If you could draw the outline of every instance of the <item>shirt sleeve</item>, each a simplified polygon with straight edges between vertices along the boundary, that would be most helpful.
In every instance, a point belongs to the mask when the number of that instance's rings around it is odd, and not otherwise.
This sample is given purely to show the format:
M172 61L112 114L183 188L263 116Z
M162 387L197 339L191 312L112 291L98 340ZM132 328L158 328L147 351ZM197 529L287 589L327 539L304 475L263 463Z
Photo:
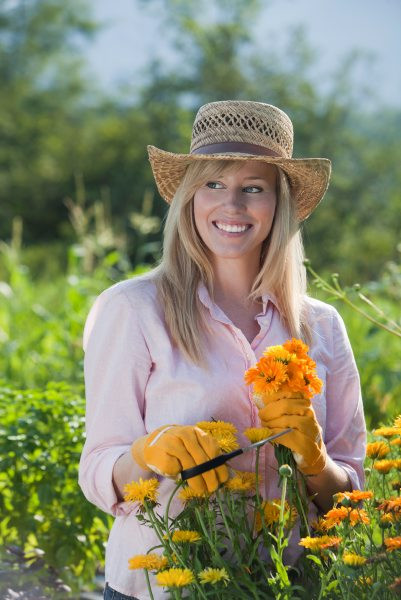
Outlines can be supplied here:
M86 498L101 509L116 516L130 513L133 508L132 503L119 502L112 481L113 466L118 458L129 450L133 441L146 433L143 419L145 390L151 369L152 363L146 343L140 327L140 316L124 292L113 286L98 296L87 318L83 335L85 388L86 394L86 439L79 466L79 483ZM138 477L146 474L138 467Z
M328 454L334 461L346 471L353 489L362 489L364 484L364 471L363 467L366 450L366 429L360 385L359 375L344 323L338 312L334 310L332 328L332 346L331 359L328 370L326 384L326 431L325 442Z

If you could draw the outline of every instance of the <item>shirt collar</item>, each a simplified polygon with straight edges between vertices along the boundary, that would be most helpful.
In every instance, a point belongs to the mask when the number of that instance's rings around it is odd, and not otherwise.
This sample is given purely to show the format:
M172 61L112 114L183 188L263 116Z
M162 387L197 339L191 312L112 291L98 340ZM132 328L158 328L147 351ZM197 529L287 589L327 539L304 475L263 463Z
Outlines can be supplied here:
M200 282L198 289L198 296L202 304L209 310L212 317L220 321L229 322L229 320L219 306L215 304L211 298L208 290L204 283ZM261 312L257 314L255 318L259 320L265 318L267 315L269 304L270 303L274 305L277 310L277 302L273 294L262 294L262 307Z

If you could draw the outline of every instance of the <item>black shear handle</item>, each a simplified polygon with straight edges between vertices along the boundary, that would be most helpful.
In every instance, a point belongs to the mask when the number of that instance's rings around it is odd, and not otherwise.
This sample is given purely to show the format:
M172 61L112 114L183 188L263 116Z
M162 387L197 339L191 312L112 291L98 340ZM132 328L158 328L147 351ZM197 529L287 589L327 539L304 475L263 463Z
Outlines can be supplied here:
M238 449L229 453L223 454L216 457L208 461L202 463L191 468L185 469L181 472L181 479L186 480L201 474L209 470L216 468L232 458L239 455L243 453L243 449Z

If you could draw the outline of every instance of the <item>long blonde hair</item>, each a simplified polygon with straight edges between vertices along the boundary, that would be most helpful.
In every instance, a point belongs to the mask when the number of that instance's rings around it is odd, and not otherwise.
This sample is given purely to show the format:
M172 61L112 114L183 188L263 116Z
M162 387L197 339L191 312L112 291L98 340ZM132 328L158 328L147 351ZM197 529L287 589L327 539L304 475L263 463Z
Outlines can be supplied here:
M205 365L204 349L207 336L207 328L204 316L204 308L198 297L198 287L201 281L213 295L213 272L205 246L196 229L193 211L193 199L195 191L206 181L217 177L228 170L238 170L244 163L240 161L217 160L213 161L195 161L189 165L171 204L166 220L164 232L163 258L157 270L156 283L165 313L166 322L175 343L190 360L199 365ZM294 205L286 175L278 167L277 188L277 204L272 229L262 247L260 269L252 288L249 299L258 300L265 294L272 295L291 336L310 340L310 330L303 313L303 299L306 292L306 272L303 263L304 257L302 241Z

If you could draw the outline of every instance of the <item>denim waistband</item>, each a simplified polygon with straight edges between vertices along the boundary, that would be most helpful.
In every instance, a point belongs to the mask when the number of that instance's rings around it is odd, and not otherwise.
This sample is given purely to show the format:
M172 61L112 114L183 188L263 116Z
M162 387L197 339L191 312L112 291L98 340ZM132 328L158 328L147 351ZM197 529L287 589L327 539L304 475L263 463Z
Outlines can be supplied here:
M117 591L112 588L106 583L103 595L103 599L106 600L139 600L139 599L133 596L129 596L121 593Z

